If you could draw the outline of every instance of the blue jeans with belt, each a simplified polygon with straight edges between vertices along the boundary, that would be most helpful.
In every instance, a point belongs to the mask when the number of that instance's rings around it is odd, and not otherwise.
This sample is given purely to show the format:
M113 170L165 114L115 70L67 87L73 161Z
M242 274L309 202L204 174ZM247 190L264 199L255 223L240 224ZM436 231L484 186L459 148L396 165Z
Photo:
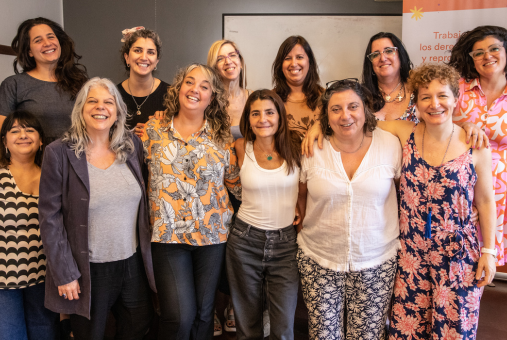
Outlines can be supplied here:
M227 271L236 321L237 339L263 339L263 324L262 320L264 301L263 286L265 286L266 296L269 300L269 313L271 329L270 339L293 339L293 332L294 318L297 301L298 283L299 278L296 257L297 252L296 233L295 229L292 225L276 230L266 230L254 227L236 218L227 243L226 260Z

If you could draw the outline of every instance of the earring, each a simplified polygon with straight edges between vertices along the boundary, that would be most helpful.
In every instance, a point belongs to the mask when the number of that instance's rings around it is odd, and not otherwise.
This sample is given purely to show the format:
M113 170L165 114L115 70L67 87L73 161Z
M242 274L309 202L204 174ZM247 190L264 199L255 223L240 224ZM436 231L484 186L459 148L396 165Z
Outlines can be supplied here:
M5 148L6 150L6 156L10 155L9 154L9 151L7 147Z
M41 144L39 150L42 151L42 146Z
M153 69L156 70L157 70L157 66Z
M127 63L127 68L130 68L130 64Z

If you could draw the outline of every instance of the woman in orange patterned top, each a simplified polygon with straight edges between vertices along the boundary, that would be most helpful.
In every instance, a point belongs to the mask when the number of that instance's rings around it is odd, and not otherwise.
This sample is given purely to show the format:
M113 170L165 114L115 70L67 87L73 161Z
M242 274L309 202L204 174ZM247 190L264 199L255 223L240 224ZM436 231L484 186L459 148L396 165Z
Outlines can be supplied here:
M150 222L153 228L152 239L153 265L161 309L159 339L204 339L213 337L213 310L215 295L224 255L232 211L226 187L235 195L240 195L239 174L226 108L228 103L226 92L219 77L214 70L204 65L192 64L178 73L167 93L165 116L163 120L151 119L146 125L146 132L143 137L146 158L150 172L149 180Z
M505 135L507 131L507 125L505 121L507 117L507 80L506 76L507 66L506 60L507 32L506 28L495 26L479 26L473 30L463 33L452 50L451 57L449 64L457 69L461 76L459 101L454 113L454 121L459 124L468 123L475 124L478 129L472 133L481 135L484 131L490 141L492 156L492 168L497 212L495 239L495 249L491 249L491 253L497 255L497 265L506 265L507 225L507 139Z

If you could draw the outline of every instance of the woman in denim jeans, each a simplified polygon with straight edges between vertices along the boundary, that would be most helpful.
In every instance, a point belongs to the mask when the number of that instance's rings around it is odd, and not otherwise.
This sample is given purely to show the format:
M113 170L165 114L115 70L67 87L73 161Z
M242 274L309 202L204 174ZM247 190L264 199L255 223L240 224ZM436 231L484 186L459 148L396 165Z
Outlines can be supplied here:
M235 146L239 164L242 187L242 202L227 244L226 262L232 299L236 317L238 339L263 339L263 285L269 300L269 315L271 322L271 337L278 339L293 339L293 330L294 316L297 300L298 283L296 231L294 225L299 222L295 215L298 191L300 160L300 141L296 134L289 130L286 112L283 102L275 92L268 90L258 90L251 94L246 103L240 123L240 127L244 138L237 140Z

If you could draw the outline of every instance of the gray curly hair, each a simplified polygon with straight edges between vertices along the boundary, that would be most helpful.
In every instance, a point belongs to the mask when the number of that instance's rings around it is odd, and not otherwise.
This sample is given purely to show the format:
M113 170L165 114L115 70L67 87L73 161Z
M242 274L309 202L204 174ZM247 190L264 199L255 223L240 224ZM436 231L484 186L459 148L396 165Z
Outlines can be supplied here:
M122 163L126 162L128 155L134 151L133 134L126 126L126 121L128 116L126 104L123 101L121 96L113 82L106 78L94 77L86 82L78 93L74 107L71 116L71 127L63 136L62 141L69 144L78 158L85 152L89 144L94 142L89 136L86 129L86 124L82 113L86 100L91 89L97 87L101 87L107 90L114 98L117 109L117 120L110 129L109 135L110 139L110 148L116 155L116 159Z

